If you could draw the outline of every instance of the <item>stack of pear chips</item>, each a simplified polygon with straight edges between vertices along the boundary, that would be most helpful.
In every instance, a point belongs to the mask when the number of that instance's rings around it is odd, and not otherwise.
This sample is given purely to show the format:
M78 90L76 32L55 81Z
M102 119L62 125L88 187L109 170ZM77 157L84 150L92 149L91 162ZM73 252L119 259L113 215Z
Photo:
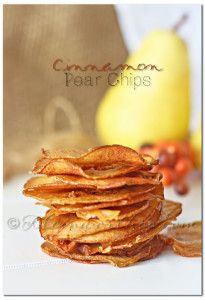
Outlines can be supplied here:
M108 262L115 266L124 267L135 263L139 261L153 258L163 250L166 244L166 239L159 233L172 222L181 212L181 203L165 200L160 174L152 171L153 166L159 162L149 156L142 156L132 149L118 145L95 147L82 155L78 152L60 151L51 152L43 150L42 157L38 160L33 169L33 174L44 174L31 178L24 186L24 195L37 199L39 203L49 208L44 218L38 218L40 222L40 232L45 241L42 246L43 251L52 256L67 258L84 263L104 263Z

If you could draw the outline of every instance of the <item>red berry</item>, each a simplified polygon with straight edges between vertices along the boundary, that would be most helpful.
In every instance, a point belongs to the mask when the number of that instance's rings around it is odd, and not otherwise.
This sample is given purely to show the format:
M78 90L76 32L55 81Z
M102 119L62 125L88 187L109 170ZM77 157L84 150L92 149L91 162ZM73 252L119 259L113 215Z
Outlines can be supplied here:
M185 182L181 181L177 182L175 185L175 189L176 193L180 195L184 195L188 193L189 189L187 184Z
M172 154L170 151L170 153L164 150L162 150L159 155L159 163L161 166L168 167L174 167L174 166L176 162L177 156L176 158L176 153L173 152Z
M188 141L182 141L180 144L179 151L179 155L183 157L190 157L191 153L191 149L190 145Z
M161 141L163 142L159 142L158 145L159 149L164 150L170 153L173 153L178 154L179 148L179 142L177 141Z
M190 159L186 158L180 158L179 160L178 158L177 164L176 162L175 169L176 173L180 176L184 176L186 175L192 170L193 166L193 165Z

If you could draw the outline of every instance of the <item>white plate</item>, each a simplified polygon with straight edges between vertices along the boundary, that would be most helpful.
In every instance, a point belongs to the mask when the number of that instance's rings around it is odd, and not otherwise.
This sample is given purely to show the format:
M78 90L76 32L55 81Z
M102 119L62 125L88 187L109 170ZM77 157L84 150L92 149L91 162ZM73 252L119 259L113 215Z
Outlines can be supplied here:
M107 264L91 265L75 263L68 260L64 260L52 258L41 252L40 247L42 240L38 231L36 224L34 224L28 229L35 217L44 215L45 208L35 205L33 200L25 197L21 194L22 186L28 177L22 176L14 179L5 185L4 190L4 294L9 295L107 295L201 295L201 258L186 258L178 256L167 250L155 259L139 263L133 266L125 268L116 268ZM185 197L179 197L174 193L172 189L166 190L166 197L183 203L183 214L178 218L177 222L189 222L201 219L201 189L199 181L192 182L191 192Z

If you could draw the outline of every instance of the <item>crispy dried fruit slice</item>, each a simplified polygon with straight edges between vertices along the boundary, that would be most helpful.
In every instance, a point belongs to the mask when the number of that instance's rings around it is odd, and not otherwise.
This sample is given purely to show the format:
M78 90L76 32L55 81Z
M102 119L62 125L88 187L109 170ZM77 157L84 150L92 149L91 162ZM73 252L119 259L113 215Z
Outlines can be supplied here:
M66 190L55 191L37 190L25 190L24 193L27 196L29 196L44 202L47 201L51 204L56 204L63 205L68 204L87 203L85 204L97 203L110 202L122 200L128 200L134 198L143 197L148 193L152 192L153 194L163 198L163 187L161 183L158 185L150 185L134 186L124 187L116 189L106 190L76 190L72 191Z
M128 206L146 201L152 201L156 200L156 197L150 194L148 194L145 198L145 196L138 198L134 198L130 200L124 200L113 202L98 203L94 203L90 205L86 204L66 205L52 205L48 202L37 202L36 204L45 206L53 210L56 216L57 215L72 213L85 212L89 212L92 210L107 208L111 209L115 208L122 206Z
M160 215L160 219L158 213L151 218L150 222L146 221L146 223L141 224L141 228L137 226L137 227L133 225L125 228L113 229L105 232L101 232L90 235L86 235L75 239L76 242L83 243L99 243L103 245L102 247L105 252L110 248L110 245L112 245L113 249L118 249L127 247L131 247L132 245L146 240L151 238L156 235L171 223L171 221L175 220L177 216L181 213L181 203L165 200L162 203L162 209Z
M182 256L191 257L201 256L202 254L202 226L200 221L199 221L192 223L175 225L168 228L167 232L162 236L164 237L167 244L171 246L174 252Z
M38 161L35 166L32 172L35 174L58 175L76 175L92 179L99 179L115 177L124 175L135 171L142 170L149 170L153 167L150 165L127 165L123 164L113 165L108 168L100 169L96 169L93 167L88 169L84 169L84 168L76 164L72 163L67 159L59 158L61 159L55 159L43 158Z
M100 179L98 180L84 178L82 177L65 175L49 176L40 176L32 178L24 185L24 191L31 190L45 190L72 189L70 190L77 189L96 189L103 190L116 188L126 186L140 185L147 184L160 184L161 174L157 173L151 173L147 172L147 175L144 171L143 174L140 171L138 175L132 177L130 176L115 178Z
M173 221L175 220L177 216L181 213L182 209L182 207L181 203L176 202L168 200L164 200L162 203L162 208L160 217L157 223L151 228L146 231L140 233L140 234L136 235L136 234L123 240L115 242L112 245L112 249L121 249L129 247L131 247L135 244L140 243L152 238L154 236L158 234L165 228ZM110 249L110 245L108 245L104 244L101 250L106 252Z
M78 261L82 263L84 262L89 263L110 263L115 266L120 267L125 267L133 264L139 261L153 258L159 254L160 253L161 253L164 248L164 240L159 237L157 237L149 243L145 244L143 248L139 252L132 256L128 256L110 255L103 254L86 256L81 254L77 252L67 253L66 254L58 248L50 243L46 242L41 246L43 251L48 254L52 256L63 258L70 258L70 259Z
M128 252L130 248L134 248L151 239L156 235L168 225L180 214L181 210L181 204L169 201L163 201L164 207L160 218L156 226L151 228L147 231L147 229L139 231L135 230L133 235L133 227L122 229L117 233L125 239L112 243L109 241L103 243L93 243L87 244L85 243L71 242L67 240L59 240L54 238L51 242L55 242L57 246L61 248L65 251L70 251L70 244L73 243L74 247L80 249L87 254L104 253L116 253L115 251L122 251L126 250ZM130 233L131 233L131 237L129 238Z
M160 215L160 207L159 209L152 212L152 214L143 220L141 220L141 222L128 225L129 226L114 228L110 229L96 233L94 233L91 235L85 235L78 238L74 238L74 241L81 243L89 243L87 244L99 243L104 245L109 245L118 241L120 241L132 236L141 234L141 233L146 231L153 227L155 225L156 225Z
M101 249L100 244L89 244L77 243L73 241L71 242L67 240L60 240L56 238L52 238L52 244L54 244L58 248L65 253L75 252L77 251L82 254L85 255L92 255L98 253L102 253ZM156 237L152 237L152 238L141 243L139 243L135 244L131 247L120 249L113 249L110 246L110 250L106 252L112 255L131 256L135 254L140 250L141 250L143 246L147 243L148 243L153 239Z
M98 219L102 221L117 220L119 220L119 216L121 212L120 210L114 209L113 210L109 209L97 209L95 210L91 210L87 212L83 211L76 212L76 216L79 218L87 220L92 219ZM126 217L127 219L127 216Z
M63 205L57 204L53 205L48 201L40 202L39 204L46 206L53 209L54 210L56 215L71 213L84 212L89 212L92 210L94 210L102 208L117 209L121 206L128 206L146 201L153 201L157 199L159 199L163 200L163 198L164 197L149 193L147 194L141 195L135 198L135 197L128 200L115 201L113 202L95 203L87 204L89 203L83 204L82 203L71 205L66 205L68 204Z
M56 216L52 210L48 211L44 218L39 218L40 222L40 230L42 235L45 239L49 236L55 236L59 239L75 239L83 236L84 235L94 234L97 232L102 232L102 231L106 234L104 231L109 230L113 228L119 228L134 225L139 227L146 222L152 222L152 216L158 212L158 216L160 215L161 201L157 200L150 202L149 206L144 210L130 218L126 218L121 220L113 220L108 222L95 219L86 220L78 218L76 215L72 214L60 215Z
M136 215L149 208L149 201L145 201L133 205L121 207L112 207L112 209L99 209L87 211L82 211L76 212L77 217L87 220L94 218L96 218L102 221L117 220L121 220L125 218L130 218L135 215Z
M42 159L66 159L70 162L87 168L94 167L94 168L99 167L123 164L132 165L130 166L137 165L148 165L155 164L158 162L151 157L146 155L145 158L134 150L130 148L124 146L118 145L106 145L90 149L85 153L81 154L65 150L54 151L50 151L42 150Z
M44 252L49 255L54 257L63 258L67 258L67 255L58 248L52 244L48 242L44 242L41 246L41 247L43 251Z

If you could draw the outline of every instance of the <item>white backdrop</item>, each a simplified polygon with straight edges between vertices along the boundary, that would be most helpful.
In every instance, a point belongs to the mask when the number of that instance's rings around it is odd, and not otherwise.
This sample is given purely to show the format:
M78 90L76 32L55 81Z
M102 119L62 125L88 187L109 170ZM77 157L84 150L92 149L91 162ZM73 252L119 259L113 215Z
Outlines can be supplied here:
M200 120L201 106L201 39L201 5L188 5L190 4L182 5L169 5L167 4L163 5L159 4L151 5L131 4L127 5L119 4L115 5L122 33L129 52L135 51L140 44L145 35L151 31L157 29L169 29L174 26L183 14L188 14L188 19L184 25L179 29L179 34L186 42L188 46L190 56L191 72L192 105L191 126L192 129L197 127Z

